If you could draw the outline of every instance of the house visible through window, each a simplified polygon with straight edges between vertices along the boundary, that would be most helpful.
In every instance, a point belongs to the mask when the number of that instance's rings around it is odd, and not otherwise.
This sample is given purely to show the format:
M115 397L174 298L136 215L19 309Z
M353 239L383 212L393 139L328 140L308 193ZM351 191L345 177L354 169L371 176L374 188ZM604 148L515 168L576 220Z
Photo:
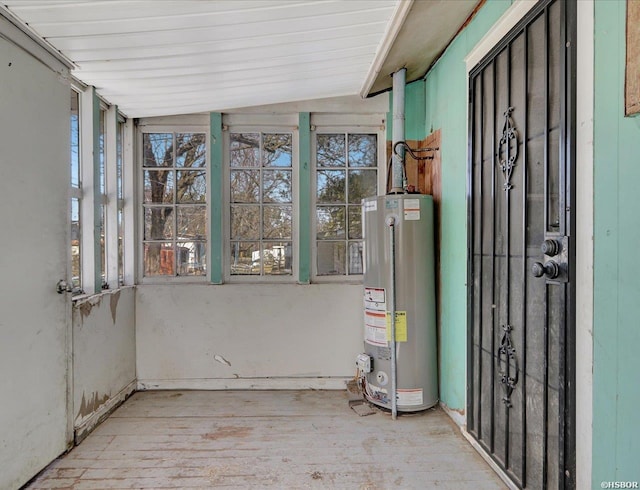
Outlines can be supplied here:
M231 133L229 146L230 222L230 275L273 276L292 276L293 240L292 134L283 133L257 133Z
M202 133L144 133L143 138L143 243L144 247L143 270L144 276L204 276L206 271L207 210L206 151L206 135Z
M334 134L317 134L315 158L316 166L315 176L316 190L316 276L331 276L358 275L363 273L362 260L362 226L361 203L363 198L377 195L377 161L378 147L376 134L332 133Z

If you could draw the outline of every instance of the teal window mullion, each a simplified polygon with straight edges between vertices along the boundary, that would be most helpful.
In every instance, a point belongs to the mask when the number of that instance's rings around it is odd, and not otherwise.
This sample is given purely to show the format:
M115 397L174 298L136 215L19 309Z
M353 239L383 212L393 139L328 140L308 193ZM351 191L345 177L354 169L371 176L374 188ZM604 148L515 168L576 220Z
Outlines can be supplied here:
M299 173L298 187L299 201L299 225L298 248L299 263L298 282L301 284L309 284L311 274L310 270L311 260L311 142L310 113L307 112L303 113L299 113Z
M225 204L224 200L223 183L223 163L224 159L223 148L222 113L211 113L210 114L210 162L211 166L209 174L210 200L209 204L210 226L210 246L211 254L210 277L210 282L214 284L223 284L223 244L224 240L223 231L223 222L222 209Z

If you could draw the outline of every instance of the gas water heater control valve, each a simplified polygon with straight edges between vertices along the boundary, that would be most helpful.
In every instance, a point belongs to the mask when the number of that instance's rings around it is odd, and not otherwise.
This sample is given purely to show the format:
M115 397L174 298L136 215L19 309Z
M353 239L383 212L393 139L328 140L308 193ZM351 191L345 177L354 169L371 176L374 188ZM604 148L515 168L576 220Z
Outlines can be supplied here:
M370 355L364 354L358 354L356 361L356 364L359 370L364 373L369 373L373 371L372 363L372 359Z

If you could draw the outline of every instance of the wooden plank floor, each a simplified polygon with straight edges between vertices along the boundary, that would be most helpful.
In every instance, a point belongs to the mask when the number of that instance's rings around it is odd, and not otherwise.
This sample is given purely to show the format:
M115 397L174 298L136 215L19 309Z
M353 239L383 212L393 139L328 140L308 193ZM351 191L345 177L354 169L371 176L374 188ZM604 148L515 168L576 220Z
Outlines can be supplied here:
M26 488L35 489L65 488L74 490L127 488L162 489L214 488L334 489L502 489L507 488L460 434L458 428L441 409L432 409L416 415L402 415L394 422L388 413L377 411L372 415L360 417L349 406L346 391L149 391L136 393L76 448L53 463Z

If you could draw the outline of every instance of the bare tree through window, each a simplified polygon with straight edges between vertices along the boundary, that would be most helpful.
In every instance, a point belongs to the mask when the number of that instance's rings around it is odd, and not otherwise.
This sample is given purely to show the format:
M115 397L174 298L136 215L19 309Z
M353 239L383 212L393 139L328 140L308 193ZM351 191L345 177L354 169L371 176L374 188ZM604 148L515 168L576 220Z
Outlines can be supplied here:
M202 133L145 133L143 137L143 173L144 191L143 196L144 218L144 276L196 276L206 274L207 211L206 206L206 135Z
M292 275L293 204L292 171L292 134L283 133L231 133L229 150L230 174L230 275L252 275L261 276Z
M337 134L318 134L316 140L316 264L318 275L343 275L362 274L362 226L361 203L363 198L377 195L377 136L373 134L361 134L339 133Z

